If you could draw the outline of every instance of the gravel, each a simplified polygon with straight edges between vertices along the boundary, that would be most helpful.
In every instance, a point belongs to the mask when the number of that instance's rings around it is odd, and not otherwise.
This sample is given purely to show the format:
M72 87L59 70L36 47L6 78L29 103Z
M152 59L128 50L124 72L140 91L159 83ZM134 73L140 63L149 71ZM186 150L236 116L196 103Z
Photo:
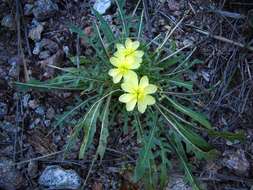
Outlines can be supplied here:
M58 6L54 1L48 0L37 0L34 5L33 12L34 17L39 20L44 20L49 18L56 14L59 10Z
M18 170L15 169L13 161L9 160L8 158L2 157L0 159L0 189L7 190L13 190L18 189L20 188L23 181L23 178L21 174Z

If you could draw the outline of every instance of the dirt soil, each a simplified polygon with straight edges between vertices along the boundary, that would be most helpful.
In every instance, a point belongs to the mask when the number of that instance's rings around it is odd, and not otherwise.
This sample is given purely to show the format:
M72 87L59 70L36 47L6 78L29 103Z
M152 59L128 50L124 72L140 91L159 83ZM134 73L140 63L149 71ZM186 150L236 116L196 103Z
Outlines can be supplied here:
M70 66L69 55L76 55L78 48L81 55L89 55L93 52L84 41L80 40L80 47L77 48L77 36L69 31L69 25L74 24L80 26L88 36L92 32L91 28L93 17L90 7L94 4L94 0L80 1L56 0L52 2L58 5L58 10L53 10L45 15L36 15L28 8L41 0L1 0L0 5L0 142L0 189L41 189L38 180L45 168L50 165L58 165L65 169L73 169L84 180L92 162L94 150L90 150L85 160L78 160L78 150L80 142L75 145L72 152L67 155L66 159L62 159L63 149L72 130L70 126L53 130L53 125L58 115L62 114L78 98L78 94L65 91L41 92L34 90L23 92L13 86L13 81L20 81L24 82L29 78L44 80L51 78L56 75L55 70L46 66L52 63L58 67ZM253 188L253 144L252 114L253 110L252 74L253 64L253 29L253 1L225 0L208 1L204 0L159 0L155 1L143 0L136 14L140 14L143 6L146 6L145 17L146 40L150 40L160 34L164 35L167 30L175 25L180 19L184 17L183 21L172 36L179 48L189 44L196 44L195 49L192 53L192 58L202 59L205 63L196 68L196 72L193 78L196 86L203 88L218 85L209 97L202 96L198 101L216 129L222 131L227 130L233 132L244 131L246 136L245 142L230 142L217 138L209 140L221 153L218 159L206 162L197 162L196 168L192 168L195 175L208 190L249 190ZM104 189L139 189L137 184L130 183L129 172L133 166L137 151L130 135L121 134L116 128L109 140L109 146L102 164L95 163L85 188L97 190ZM113 21L117 7L113 4L104 16L114 26L118 24ZM127 11L131 14L138 1L129 0L126 7ZM172 179L179 176L183 177L182 173L172 172ZM4 167L9 163L14 167Z

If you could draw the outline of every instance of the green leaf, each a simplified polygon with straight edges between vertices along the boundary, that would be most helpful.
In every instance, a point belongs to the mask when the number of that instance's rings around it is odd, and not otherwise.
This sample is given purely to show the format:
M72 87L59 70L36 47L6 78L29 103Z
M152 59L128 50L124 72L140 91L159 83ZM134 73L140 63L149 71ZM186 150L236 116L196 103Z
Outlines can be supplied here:
M97 153L100 157L100 161L102 160L104 155L107 143L107 139L109 135L108 125L109 123L108 117L109 113L109 107L111 99L111 95L109 96L108 96L105 107L102 113L102 122L100 134L99 144L97 149Z
M151 170L151 160L155 159L154 158L154 156L152 152L152 147L154 147L155 146L154 137L156 129L156 123L154 123L154 124L150 133L149 136L143 138L143 142L144 146L141 149L139 153L139 157L137 161L135 169L133 178L135 182L139 181L144 175L147 170Z
M200 124L208 129L212 129L212 127L210 123L204 114L199 113L192 110L191 109L184 106L173 100L167 96L165 96L166 98L171 104L174 108L183 113L187 115L193 119L194 120L200 123Z
M50 81L45 82L45 83L40 81L34 80L30 80L29 82L25 83L17 82L12 83L19 88L21 90L26 91L30 89L35 89L43 91L58 90L84 90L84 88L78 87L64 87L67 85L69 86L69 83L75 82L74 81L73 79L69 79L71 80L65 81L54 83L50 83ZM76 79L75 79L76 82L78 80Z
M80 65L82 65L92 63L90 59L89 59L84 56L79 56ZM70 61L75 65L77 65L77 56L72 56L71 58L70 56Z
M205 158L206 159L211 159L215 157L217 152L213 150L212 146L211 146L201 137L197 134L192 131L188 128L182 125L175 119L174 119L167 115L157 106L158 109L170 125L175 130L176 134L180 136L181 140L182 140L186 143L188 150L193 152L199 159Z
M117 6L121 21L122 27L123 25L123 38L127 38L129 35L128 26L127 28L126 20L125 11L124 13L123 7L125 3L125 0L115 0Z
M191 81L185 81L177 79L171 79L167 81L169 81L169 82L179 87L183 87L191 91L193 90L193 82Z
M245 135L243 131L240 131L236 133L232 133L227 131L222 131L208 130L208 133L210 136L219 137L226 139L230 141L238 140L240 141L244 141L245 139Z
M186 178L194 190L201 190L201 189L198 184L198 183L192 174L192 172L188 163L187 162L187 157L184 150L183 146L181 142L176 140L176 138L171 138L172 142L171 144L174 149L177 156L179 158L184 169Z
M84 157L84 155L87 149L91 144L93 140L94 135L96 131L96 124L99 113L99 109L102 102L102 101L97 102L99 103L94 104L94 105L86 115L84 120L81 124L81 125L84 130L84 136L82 144L80 148L79 155L79 159L83 159Z
M100 30L104 32L102 33L106 36L105 37L109 43L110 43L116 40L115 36L114 35L110 26L109 25L102 16L102 15L99 14L96 10L92 8L92 10L94 13L96 17L100 22Z

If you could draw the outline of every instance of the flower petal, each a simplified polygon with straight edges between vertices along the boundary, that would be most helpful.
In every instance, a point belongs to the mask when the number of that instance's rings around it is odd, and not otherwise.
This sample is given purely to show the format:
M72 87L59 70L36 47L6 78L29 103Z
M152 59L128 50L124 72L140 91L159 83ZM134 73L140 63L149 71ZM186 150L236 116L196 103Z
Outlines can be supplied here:
M123 44L118 44L120 43L116 44L116 47L118 51L124 50L125 48Z
M147 76L143 76L140 80L139 86L140 88L144 88L148 86L149 85L149 81Z
M111 64L115 66L116 67L118 67L120 65L121 61L121 59L117 57L111 57L110 60Z
M138 69L140 67L140 63L138 62L134 62L130 65L130 69Z
M126 103L126 107L127 111L132 111L134 108L137 102L137 99L135 99L131 100L131 101Z
M120 72L119 74L113 77L113 83L116 83L114 84L119 83L123 76Z
M132 43L133 43L131 39L129 38L127 38L125 42L125 45L126 49L132 49Z
M156 92L157 90L157 86L152 84L150 84L144 88L145 93L148 94L152 94Z
M124 90L123 88L124 87L127 87L128 89L128 90L132 91L137 88L138 88L138 77L136 73L134 71L130 70L124 75L124 83L122 83L123 86L122 89Z
M138 105L138 110L140 113L144 113L147 107L147 104L144 102L140 102L139 100Z
M110 76L114 77L120 73L119 69L110 69L108 73Z
M119 101L125 103L132 101L135 97L131 94L127 93L126 94L122 94L119 98Z
M150 95L146 95L142 101L142 103L147 105L151 105L155 104L156 100L155 102L155 98Z
M135 51L135 56L139 58L143 57L144 53L143 51L137 50L139 51Z

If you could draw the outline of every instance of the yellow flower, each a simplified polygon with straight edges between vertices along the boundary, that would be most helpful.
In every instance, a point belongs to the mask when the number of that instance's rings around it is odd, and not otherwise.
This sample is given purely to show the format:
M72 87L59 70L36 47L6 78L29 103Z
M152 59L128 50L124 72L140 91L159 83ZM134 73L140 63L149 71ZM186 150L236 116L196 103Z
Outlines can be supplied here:
M144 52L140 50L137 50L140 45L139 41L133 41L129 38L127 38L125 42L125 45L121 44L116 44L117 51L115 52L114 56L117 57L125 56L126 57L134 60L135 63L141 63L142 61L142 57L144 54Z
M144 113L148 105L152 105L155 104L155 98L150 95L151 94L155 93L157 90L157 86L155 85L149 84L149 81L147 76L143 76L139 81L136 73L129 75L128 76L125 81L121 85L121 87L126 93L120 96L119 99L120 102L126 103L126 107L127 111L132 111L135 107L136 103L137 104L138 110L139 112Z
M125 45L120 44L116 44L117 50L114 54L114 56L110 58L110 60L111 64L115 66L117 68L111 69L109 70L108 74L113 77L113 81L114 83L118 83L123 77L124 79L129 75L133 75L134 72L131 70L138 69L140 66L141 61L142 63L142 57L145 53L143 51L137 50L140 44L138 41L132 41L132 40L128 38L125 43Z
M127 58L123 56L119 57L112 57L110 60L110 62L117 68L111 69L109 70L108 74L113 77L113 82L116 83L121 82L119 81L123 78L122 77L126 78L127 76L132 74L134 73L133 69L135 69L139 68L140 64L141 63L133 62L135 61L131 58Z

